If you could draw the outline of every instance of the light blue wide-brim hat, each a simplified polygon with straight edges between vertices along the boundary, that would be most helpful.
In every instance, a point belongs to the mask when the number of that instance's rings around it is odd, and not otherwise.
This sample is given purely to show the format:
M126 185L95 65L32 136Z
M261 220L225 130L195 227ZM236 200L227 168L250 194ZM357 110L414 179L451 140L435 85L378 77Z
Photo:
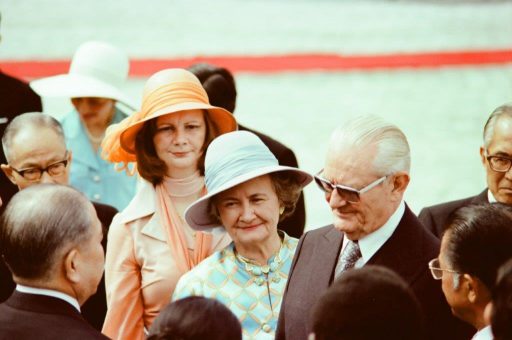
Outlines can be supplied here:
M310 183L313 178L310 174L297 168L279 165L277 159L263 142L253 133L246 131L236 131L221 135L213 140L206 151L205 162L205 182L208 193L190 205L185 212L185 218L188 224L195 230L206 231L219 226L218 222L209 214L208 208L210 199L217 194L250 180L263 175L279 172L286 172L297 179L298 183L303 187Z

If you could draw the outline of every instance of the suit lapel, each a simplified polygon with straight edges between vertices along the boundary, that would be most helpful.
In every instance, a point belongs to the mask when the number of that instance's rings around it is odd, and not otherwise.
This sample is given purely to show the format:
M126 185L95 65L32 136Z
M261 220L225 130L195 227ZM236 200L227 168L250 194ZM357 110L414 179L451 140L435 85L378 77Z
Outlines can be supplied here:
M314 275L311 275L310 280L313 282L312 287L318 286L318 282L324 282L328 283L328 287L332 283L334 275L334 271L337 263L343 239L343 233L332 227L321 237L315 249L315 253L313 254L313 258L321 259L321 262L313 264L316 266L316 270L313 270Z
M395 231L388 240L366 264L381 265L390 268L396 272L409 283L414 282L424 271L424 261L422 253L424 238L421 232L423 227L419 223L416 217L407 206L403 216Z
M485 190L478 195L474 197L471 201L472 204L482 204L489 203L488 196L488 189L486 188Z

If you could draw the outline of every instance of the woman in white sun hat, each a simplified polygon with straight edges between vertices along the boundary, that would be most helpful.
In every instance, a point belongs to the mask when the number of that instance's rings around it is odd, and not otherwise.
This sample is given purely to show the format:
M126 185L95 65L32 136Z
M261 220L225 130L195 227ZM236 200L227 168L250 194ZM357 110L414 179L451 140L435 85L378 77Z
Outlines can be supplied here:
M111 124L120 122L131 112L134 106L129 98L120 89L127 79L129 68L129 60L126 54L117 48L104 42L90 41L80 45L73 57L68 73L32 81L30 85L38 94L44 97L68 97L75 109L59 119L65 132L66 143L73 156L73 164L71 168L70 181L71 185L83 192L91 200L111 205L121 210L127 205L135 193L136 179L125 174L117 172L111 164L101 159L99 149L107 127Z
M218 299L229 307L237 316L242 324L244 339L273 339L275 332L283 294L298 240L290 237L278 229L278 222L293 212L302 188L312 180L312 175L293 167L279 166L276 158L257 136L244 130L221 135L211 143L206 153L205 166L205 180L208 193L188 207L185 213L186 220L193 229L205 231L222 224L234 242L229 246L209 257L181 278L173 295L173 300L195 295Z
M236 130L236 121L228 111L210 105L206 93L198 79L191 73L182 69L167 69L156 73L149 78L145 85L141 110L121 122L110 127L102 144L103 156L111 162L124 164L121 169L131 162L135 162L138 173L144 179L137 194L126 208L115 217L109 229L105 268L105 278L108 309L102 332L112 339L144 340L144 329L148 329L160 311L168 302L180 277L214 252L227 246L231 240L221 227L211 233L196 232L188 226L183 217L184 211L187 206L206 193L204 181L204 152L211 141L219 135Z

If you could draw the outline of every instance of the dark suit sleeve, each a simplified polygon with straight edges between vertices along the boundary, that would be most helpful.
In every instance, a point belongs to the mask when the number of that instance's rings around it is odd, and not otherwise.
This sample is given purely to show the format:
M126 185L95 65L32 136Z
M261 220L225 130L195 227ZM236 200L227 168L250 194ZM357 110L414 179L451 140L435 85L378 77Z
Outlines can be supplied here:
M281 304L280 314L279 315L275 340L286 340L285 327L285 314L286 294L288 289L288 285L290 281L290 277L291 277L296 265L296 263L300 255L304 241L307 236L306 232L300 239L296 249L292 263L290 268L290 272L288 274L288 279L287 284L285 290L283 294L283 298Z

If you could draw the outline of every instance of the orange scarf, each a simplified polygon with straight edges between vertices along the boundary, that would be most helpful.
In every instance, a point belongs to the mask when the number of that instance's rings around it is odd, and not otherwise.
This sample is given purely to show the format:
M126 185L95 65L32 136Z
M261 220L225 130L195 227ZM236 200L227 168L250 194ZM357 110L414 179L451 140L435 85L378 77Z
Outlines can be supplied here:
M178 268L183 274L189 271L203 260L210 255L210 251L212 242L212 234L196 231L195 244L192 256L190 255L186 239L184 233L184 223L178 213L172 201L165 185L162 183L156 186L156 190L158 202L157 209L167 236L167 242L173 255Z

